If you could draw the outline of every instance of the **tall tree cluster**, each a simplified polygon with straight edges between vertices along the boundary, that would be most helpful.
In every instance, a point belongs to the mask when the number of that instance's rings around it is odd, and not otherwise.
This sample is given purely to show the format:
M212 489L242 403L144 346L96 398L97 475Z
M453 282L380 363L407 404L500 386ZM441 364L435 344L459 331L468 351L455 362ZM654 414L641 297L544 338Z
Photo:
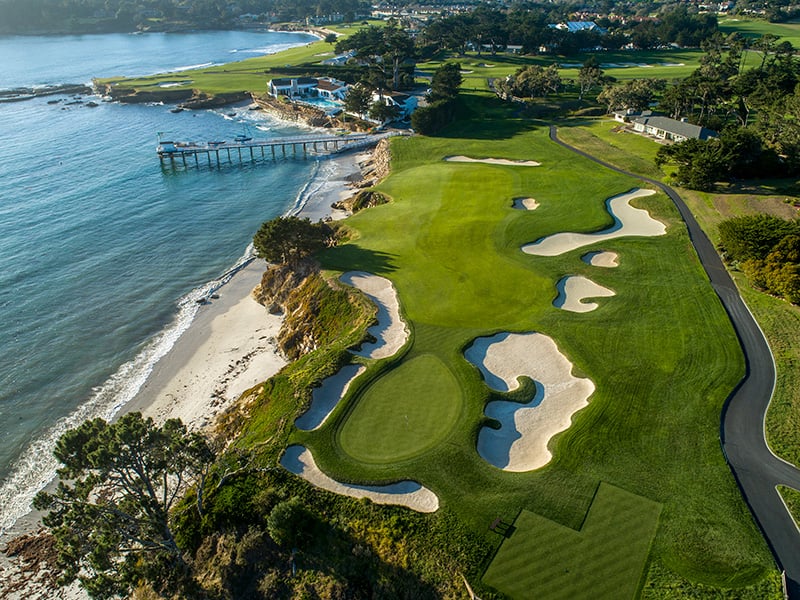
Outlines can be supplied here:
M430 135L436 133L455 119L456 103L462 79L460 68L460 64L454 62L445 64L439 67L432 78L431 88L427 96L428 105L417 109L412 115L411 124L415 131L424 135Z
M796 304L800 304L800 221L790 221L767 215L751 215L733 218L722 222L719 227L720 243L726 257L729 261L738 263L754 286Z
M363 0L239 0L235 2L219 0L0 0L0 31L7 33L19 33L75 30L80 31L130 31L150 24L149 18L165 19L168 23L189 25L202 28L230 26L241 14L252 14L281 21L296 20L339 13L351 20L357 15L369 13L369 4Z
M673 163L679 166L676 177L680 184L697 189L711 189L716 182L739 178L789 176L800 173L800 63L790 42L779 42L774 36L765 36L748 44L743 39L714 36L704 43L705 52L700 65L690 76L668 88L661 99L660 108L674 118L685 117L690 121L721 132L718 139L703 141L696 140L660 149L657 161L662 164ZM755 53L759 59L754 67L742 69L747 53Z

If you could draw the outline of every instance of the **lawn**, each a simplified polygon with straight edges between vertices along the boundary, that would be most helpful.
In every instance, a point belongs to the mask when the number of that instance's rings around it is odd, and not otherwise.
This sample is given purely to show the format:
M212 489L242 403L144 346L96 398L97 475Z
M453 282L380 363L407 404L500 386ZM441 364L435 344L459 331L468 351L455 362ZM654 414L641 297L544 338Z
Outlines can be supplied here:
M583 598L622 600L636 597L658 522L661 505L608 484L601 484L579 532L524 510L515 521L511 535L502 545L483 578L484 582L516 599L550 598L568 600Z
M782 300L756 291L739 272L733 272L734 278L743 296L769 341L777 367L776 387L765 422L768 442L775 453L794 464L800 464L800 437L796 434L800 427L800 309ZM723 219L752 214L769 214L788 219L797 218L800 199L796 180L763 180L723 187L715 193L680 189L681 195L713 243L718 241L717 226ZM576 121L559 129L560 136L574 145L588 150L623 168L652 177L666 180L665 176L651 162L659 144L637 135L614 133L615 122L609 119Z
M604 242L601 248L618 252L621 265L615 269L592 268L579 259L585 250L547 258L523 255L520 245L559 231L597 231L612 224L604 199L640 185L550 143L546 125L514 118L510 108L487 96L465 94L461 121L438 138L417 137L392 141L392 174L379 187L393 202L358 213L347 221L352 240L321 255L325 267L335 271L366 270L392 279L413 333L407 352L370 368L320 430L294 433L290 442L306 444L325 473L342 480L365 483L411 478L436 491L443 510L494 545L499 541L486 527L498 516L510 522L523 510L578 531L601 481L663 506L648 563L662 574L656 589L678 578L714 587L736 588L758 583L774 571L773 561L745 506L719 448L719 415L723 402L743 374L744 364L734 332L694 253L676 210L666 197L659 194L636 201L668 226L668 234L657 238L625 238ZM552 337L574 366L574 374L592 379L597 387L588 407L575 415L570 428L549 442L554 458L546 467L529 473L506 473L487 464L476 453L476 439L491 392L462 354L472 339L502 331L537 331ZM566 274L583 275L617 292L592 313L571 314L552 307L556 282ZM453 163L442 160L455 154L541 161L540 167ZM406 406L423 411L417 418L440 420L419 425L425 435L411 435L403 429ZM534 211L512 210L512 198L534 197L541 206ZM617 534L597 542L600 552L617 546ZM428 368L446 381L430 382Z
M450 54L436 59L418 63L418 70L431 75L443 62L459 62L462 66L463 88L469 90L488 90L487 79L504 77L515 72L519 68L530 65L547 66L555 62L562 66L560 73L564 79L576 79L581 65L591 54L582 54L568 57L548 55L526 56L503 53L499 53L494 56L483 52L479 57L475 52L469 52L463 55ZM640 78L663 78L669 80L687 77L698 65L702 52L694 49L671 49L654 51L616 51L596 53L605 73L621 80Z
M728 17L719 19L719 27L722 32L727 35L736 32L747 38L755 38L770 34L777 36L780 41L789 41L795 48L800 47L800 23L771 23L765 20L757 19L750 19L738 17Z

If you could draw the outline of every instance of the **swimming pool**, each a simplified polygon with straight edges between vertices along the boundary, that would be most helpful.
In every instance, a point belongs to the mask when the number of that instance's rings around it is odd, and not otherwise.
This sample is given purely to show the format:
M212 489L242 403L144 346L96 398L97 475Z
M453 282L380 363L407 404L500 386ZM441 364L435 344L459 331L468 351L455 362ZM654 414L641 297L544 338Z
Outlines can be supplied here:
M341 102L333 101L323 97L303 97L299 102L310 105L321 110L325 111L325 113L330 115L335 114L341 111L343 107Z

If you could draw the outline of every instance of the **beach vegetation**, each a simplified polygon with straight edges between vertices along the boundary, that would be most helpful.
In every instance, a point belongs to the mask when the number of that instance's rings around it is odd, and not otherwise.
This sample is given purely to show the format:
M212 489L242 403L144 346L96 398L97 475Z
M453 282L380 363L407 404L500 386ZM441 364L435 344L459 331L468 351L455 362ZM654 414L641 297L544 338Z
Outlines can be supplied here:
M333 236L333 229L323 222L313 223L307 218L300 218L292 216L280 216L263 223L254 236L253 242L257 255L269 262L276 264L296 263L310 255L323 249L330 243Z
M202 481L215 456L202 436L188 431L180 421L171 418L161 426L135 412L125 415L113 424L97 418L64 433L58 441L54 452L60 463L58 488L53 492L41 492L34 501L35 508L48 512L42 519L55 537L61 571L59 582L64 585L78 579L93 598L106 598L123 595L139 580L148 581L162 593L170 594L192 588L189 565L175 535L169 516L192 484L203 486ZM192 507L197 516L202 515L202 493L193 497Z

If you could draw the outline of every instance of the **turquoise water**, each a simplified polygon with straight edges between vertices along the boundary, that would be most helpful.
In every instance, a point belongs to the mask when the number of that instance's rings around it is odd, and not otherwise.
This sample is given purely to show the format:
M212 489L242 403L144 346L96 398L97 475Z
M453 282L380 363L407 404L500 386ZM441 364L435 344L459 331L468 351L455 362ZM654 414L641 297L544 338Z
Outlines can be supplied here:
M343 108L343 103L334 101L321 97L303 97L299 102L313 106L322 110L329 114L341 111Z
M24 512L34 492L51 478L54 467L50 454L54 440L67 427L92 416L110 417L135 391L155 361L190 322L197 304L193 300L240 260L260 223L291 208L317 167L313 162L289 161L173 171L161 168L155 152L156 132L165 132L175 139L231 139L247 125L257 137L296 135L299 131L242 108L171 113L168 106L126 106L101 101L96 109L80 104L48 104L48 97L0 105L0 296L0 532ZM0 88L66 82L87 82L93 76L152 73L195 64L227 61L312 40L309 35L242 32L208 32L191 34L73 36L40 38L0 37Z

